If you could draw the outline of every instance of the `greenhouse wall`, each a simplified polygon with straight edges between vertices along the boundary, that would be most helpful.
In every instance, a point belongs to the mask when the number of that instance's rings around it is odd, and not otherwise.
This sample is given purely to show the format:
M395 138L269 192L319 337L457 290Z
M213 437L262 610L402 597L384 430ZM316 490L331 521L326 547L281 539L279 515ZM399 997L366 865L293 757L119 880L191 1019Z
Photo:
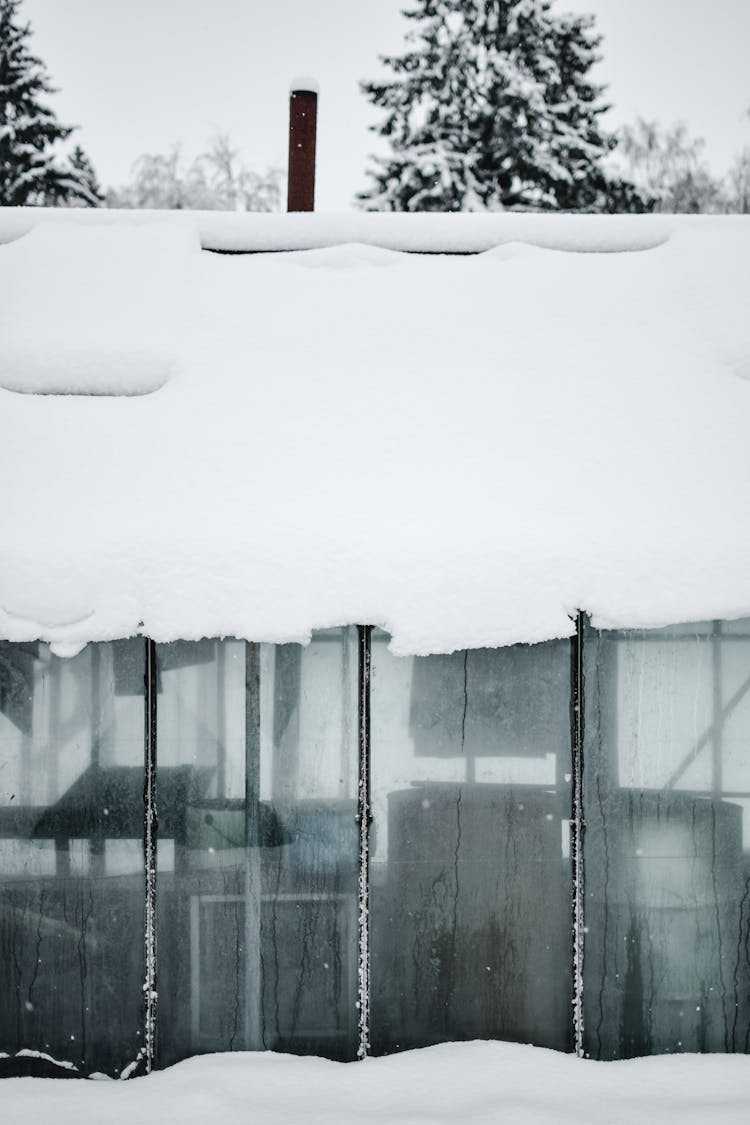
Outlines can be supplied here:
M750 1046L750 621L716 622L647 631L597 631L581 619L574 639L422 657L396 657L378 629L351 627L319 631L308 646L257 644L236 640L160 643L139 639L92 644L69 660L54 656L45 644L0 643L0 990L0 1072L128 1076L211 1051L270 1050L348 1060L454 1040L504 1039L605 1059L671 1052L746 1052Z

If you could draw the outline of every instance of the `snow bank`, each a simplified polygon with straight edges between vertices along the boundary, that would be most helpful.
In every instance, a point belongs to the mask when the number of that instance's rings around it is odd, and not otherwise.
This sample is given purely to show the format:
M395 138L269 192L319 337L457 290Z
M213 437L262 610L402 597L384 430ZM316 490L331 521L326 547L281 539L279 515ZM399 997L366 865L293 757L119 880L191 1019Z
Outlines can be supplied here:
M466 257L408 255L383 246L342 245L308 252L230 256L165 251L182 308L172 322L155 317L174 365L163 389L141 398L41 397L0 392L0 463L4 488L0 545L0 635L13 640L46 639L70 652L87 641L144 632L158 640L227 634L272 641L305 640L312 628L359 621L390 629L395 651L421 653L566 636L576 609L590 611L599 626L636 626L750 614L750 317L750 220L677 222L661 244L637 253L570 253L517 243ZM85 290L90 239L110 239L97 279L103 294L121 283L118 239L133 243L133 228L118 222L68 224L65 262L70 308ZM100 323L77 312L69 336L79 357L102 357L110 339L135 350L154 339L136 320L128 333L110 335L114 312L103 298ZM48 355L68 326L53 309L38 316L27 360ZM18 260L20 243L0 247L0 272L10 288ZM564 220L530 216L551 242L573 228ZM630 246L645 245L656 227L630 220ZM152 266L144 249L133 285L147 293ZM597 220L575 218L594 243ZM125 362L111 385L124 384ZM16 217L0 213L0 230Z
M87 1125L105 1121L110 1125L162 1125L165 1121L191 1125L219 1122L223 1125L302 1125L397 1125L415 1122L532 1125L629 1125L634 1121L648 1121L658 1125L704 1125L708 1122L746 1125L750 1090L750 1063L745 1056L668 1056L612 1063L591 1062L537 1048L499 1043L450 1044L355 1064L340 1064L317 1059L268 1054L216 1055L193 1059L163 1072L125 1082L94 1082L11 1078L3 1083L3 1119L9 1122L54 1121L56 1125Z
M199 250L197 235L188 229L154 223L144 226L91 228L51 222L41 225L3 249L0 260L0 387L25 393L144 394L163 385L175 364L174 340L178 333L180 297L191 257Z

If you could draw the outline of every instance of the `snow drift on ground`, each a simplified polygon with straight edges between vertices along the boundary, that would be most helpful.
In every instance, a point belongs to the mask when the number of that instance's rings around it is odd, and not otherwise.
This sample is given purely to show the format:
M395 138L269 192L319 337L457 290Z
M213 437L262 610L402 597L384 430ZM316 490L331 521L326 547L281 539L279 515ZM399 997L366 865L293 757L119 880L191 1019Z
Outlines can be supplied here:
M395 651L421 653L566 636L578 608L602 626L636 626L750 615L750 220L616 221L515 216L471 228L439 223L384 225L383 246L343 245L293 252L228 256L189 251L182 233L201 230L202 216L161 224L137 215L135 222L67 220L65 236L23 237L0 248L0 287L15 296L13 319L0 322L0 356L9 340L32 374L38 358L50 390L58 340L65 339L56 389L82 390L74 371L86 371L85 388L110 397L20 394L0 389L0 467L4 483L0 545L0 635L11 640L48 639L63 653L92 640L144 633L158 640L230 635L270 641L305 640L312 628L367 621L391 631ZM496 232L496 247L468 257L407 254L393 248L398 228L441 246L452 231ZM160 390L139 397L150 362L167 378ZM566 252L532 245L541 229ZM619 247L621 252L570 253L575 246ZM0 213L0 234L27 217ZM304 216L307 245L313 245L315 216ZM333 222L321 216L321 244Z
M471 1125L615 1125L642 1121L660 1125L746 1125L750 1095L750 1061L744 1056L668 1056L613 1063L591 1062L537 1048L498 1043L450 1044L351 1065L273 1054L216 1055L193 1059L163 1072L123 1083L10 1078L3 1083L3 1121L9 1125L48 1121L60 1125L162 1125L178 1121L180 1125L248 1125L403 1125L464 1122Z

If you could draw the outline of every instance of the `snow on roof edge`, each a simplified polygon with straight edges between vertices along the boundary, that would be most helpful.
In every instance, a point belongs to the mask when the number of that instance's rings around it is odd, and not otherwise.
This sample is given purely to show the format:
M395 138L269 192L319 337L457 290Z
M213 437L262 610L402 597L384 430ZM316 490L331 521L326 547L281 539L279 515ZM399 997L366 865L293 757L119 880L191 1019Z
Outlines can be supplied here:
M7 490L0 560L0 635L10 640L46 639L61 649L141 632L158 640L230 635L283 643L343 622L378 623L391 632L394 652L421 654L569 636L573 611L588 610L598 627L639 627L750 615L747 559L750 554L750 323L750 218L481 215L251 215L0 210L0 233L15 226L17 242L0 253L4 345L19 322L33 363L51 349L54 374L61 340L38 302L54 272L49 308L68 293L85 310L71 334L71 358L99 360L124 322L123 370L131 371L131 346L152 340L135 315L149 256L165 232L167 276L152 299L158 319L175 303L166 337L174 353L174 374L162 391L137 398L1 393L3 430L0 453L5 479L24 484ZM283 237L322 250L228 258L196 252L203 221L255 237L254 249L283 250ZM333 244L365 237L404 249L470 248L470 237L517 243L486 255L434 257ZM134 250L128 291L113 299L123 262L100 248L111 240ZM646 253L557 253L558 249L637 249L661 232L667 243ZM194 240L189 270L179 257L183 233ZM535 238L558 241L554 251L517 246ZM93 269L83 244L93 242L101 260ZM104 302L92 317L91 284ZM16 296L29 314L17 319Z
M664 243L676 229L708 227L725 232L750 224L749 216L602 215L519 213L384 213L351 211L280 214L244 212L82 209L56 208L0 208L0 244L13 241L37 226L46 222L92 225L171 223L198 228L203 249L230 252L262 252L319 248L349 243L363 243L399 251L443 253L477 253L508 242L524 242L544 248L585 252L618 252L650 249Z

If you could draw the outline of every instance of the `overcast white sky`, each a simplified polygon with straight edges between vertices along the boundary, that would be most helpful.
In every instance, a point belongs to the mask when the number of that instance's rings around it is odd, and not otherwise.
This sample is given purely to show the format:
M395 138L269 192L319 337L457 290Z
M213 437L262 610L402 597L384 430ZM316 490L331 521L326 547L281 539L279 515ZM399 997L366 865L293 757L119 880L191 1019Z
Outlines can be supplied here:
M366 158L375 143L366 126L378 117L358 91L358 80L378 76L378 54L400 52L405 22L400 14L405 0L22 0L21 13L34 27L33 49L43 58L59 91L52 102L61 120L81 126L76 138L86 148L105 186L124 183L134 160L143 152L164 152L180 141L188 158L206 148L213 133L227 130L249 164L260 170L271 164L285 165L289 82L299 74L314 76L320 84L317 207L323 210L346 208L363 183ZM597 79L608 84L610 128L644 115L667 124L684 118L692 134L706 138L706 154L717 174L725 172L734 153L750 142L749 0L557 0L557 10L593 12L604 41Z

